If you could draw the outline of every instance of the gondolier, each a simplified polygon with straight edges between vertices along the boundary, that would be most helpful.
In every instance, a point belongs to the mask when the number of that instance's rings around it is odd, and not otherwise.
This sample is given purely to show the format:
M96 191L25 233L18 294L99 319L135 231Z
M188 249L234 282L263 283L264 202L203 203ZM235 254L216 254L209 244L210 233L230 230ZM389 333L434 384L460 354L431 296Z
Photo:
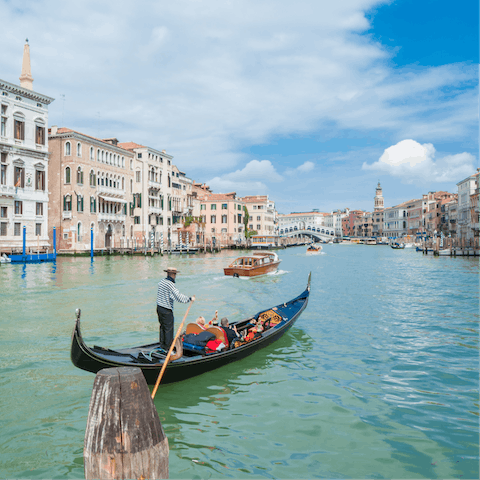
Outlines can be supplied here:
M167 277L158 283L157 298L157 313L159 324L159 337L160 347L165 350L169 349L173 339L174 318L173 311L173 305L175 300L181 303L187 303L195 299L195 296L189 297L179 292L179 291L175 286L175 281L178 270L172 267L169 267L163 271L167 272Z

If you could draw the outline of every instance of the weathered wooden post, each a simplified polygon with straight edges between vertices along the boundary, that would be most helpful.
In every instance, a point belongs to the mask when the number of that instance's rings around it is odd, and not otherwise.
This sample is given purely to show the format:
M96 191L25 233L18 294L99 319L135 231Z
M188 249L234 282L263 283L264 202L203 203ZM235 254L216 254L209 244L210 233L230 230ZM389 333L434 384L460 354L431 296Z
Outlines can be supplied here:
M144 377L140 369L132 367L102 369L98 372L94 382L90 405L84 444L84 466L86 479L167 479L169 474L168 467L169 448L168 443Z

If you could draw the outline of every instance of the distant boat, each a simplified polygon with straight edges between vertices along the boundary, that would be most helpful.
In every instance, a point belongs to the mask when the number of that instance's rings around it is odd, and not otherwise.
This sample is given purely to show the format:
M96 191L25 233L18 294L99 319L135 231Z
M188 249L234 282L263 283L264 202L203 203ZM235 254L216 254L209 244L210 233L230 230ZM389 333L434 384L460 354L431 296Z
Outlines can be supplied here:
M452 253L450 248L445 248L447 249L440 249L438 253L439 256L451 256Z
M265 252L256 252L252 255L239 257L232 263L228 267L224 268L224 274L228 276L240 277L241 276L249 276L247 277L262 275L276 270L281 261L276 253L264 251Z
M401 243L396 242L391 245L392 250L393 249L404 249L405 247L406 246L402 243Z
M309 253L320 253L322 249L323 248L319 245L316 245L312 244L310 245L309 245L306 252Z
M5 254L3 254L0 258L0 263L11 263L11 259Z

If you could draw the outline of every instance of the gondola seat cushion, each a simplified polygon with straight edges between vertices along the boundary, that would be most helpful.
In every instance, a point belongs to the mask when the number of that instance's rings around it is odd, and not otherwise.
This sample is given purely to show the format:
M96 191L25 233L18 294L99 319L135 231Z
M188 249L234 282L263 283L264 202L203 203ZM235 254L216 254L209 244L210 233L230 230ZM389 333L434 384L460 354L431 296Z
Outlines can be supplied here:
M184 343L205 347L208 341L216 339L213 333L207 331L203 331L197 334L189 333L184 335L182 339Z

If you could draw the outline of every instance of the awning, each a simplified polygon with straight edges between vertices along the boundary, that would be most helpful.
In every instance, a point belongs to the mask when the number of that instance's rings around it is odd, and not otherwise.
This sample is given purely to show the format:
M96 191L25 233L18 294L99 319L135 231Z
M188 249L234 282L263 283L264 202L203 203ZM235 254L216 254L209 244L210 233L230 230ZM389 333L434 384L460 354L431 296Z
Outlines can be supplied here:
M112 197L105 195L100 194L98 196L106 201L114 202L119 203L127 203L127 201L123 199Z

